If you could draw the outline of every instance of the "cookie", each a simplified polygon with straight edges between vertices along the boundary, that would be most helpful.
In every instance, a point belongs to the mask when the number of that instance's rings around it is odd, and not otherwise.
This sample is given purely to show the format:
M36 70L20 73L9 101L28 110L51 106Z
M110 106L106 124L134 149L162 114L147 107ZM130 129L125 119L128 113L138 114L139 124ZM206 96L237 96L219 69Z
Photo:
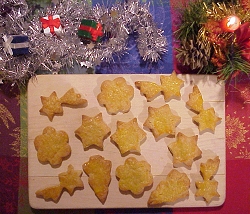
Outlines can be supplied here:
M190 180L186 174L182 173L175 169L172 169L167 176L165 180L161 181L157 186L155 190L151 192L150 196L148 200L148 205L161 205L165 203L173 203L180 199L184 198L189 196Z
M49 126L45 128L44 129L42 133L42 134L37 136L34 140L34 145L37 151L37 156L39 161L43 163L45 163L49 162L52 166L56 166L62 163L63 159L67 157L71 154L71 148L69 144L69 139L68 134L64 131L56 131L53 127Z
M78 188L84 188L84 185L82 179L81 181L82 170L75 170L73 166L71 165L72 164L68 165L68 168L66 172L63 172L58 175L60 183L60 186L66 189L70 195L73 195L75 189Z
M81 94L75 92L74 88L69 89L60 99L60 102L63 104L71 105L74 106L85 105L87 104L87 100L82 98L81 95Z
M219 157L217 156L213 159L208 159L206 163L201 163L200 166L200 171L203 178L203 181L197 181L195 182L197 190L195 194L196 197L203 197L206 202L209 203L211 202L214 197L220 197L220 195L217 190L218 188L218 183L213 177L216 173L219 167L220 161Z
M140 145L142 141L146 138L146 132L145 132L139 127L136 117L128 122L117 121L117 129L115 133L110 137L112 141L114 141L117 145L121 153L121 154L125 154L127 152L131 151L140 153Z
M144 161L139 161L135 158L134 157L130 157L125 160L125 161L124 165L121 165L116 168L116 175L119 180L119 189L122 191L131 191L133 194L138 195L142 194L144 192L145 188L151 186L153 183L153 177L151 171L151 166L148 162Z
M155 138L156 139L164 135L175 135L175 131L176 127L180 122L181 121L181 117L174 114L172 112L168 104L166 104L158 108L150 107L148 107L148 116L146 120L143 125L152 131L153 134Z
M157 95L161 93L162 87L159 85L153 82L147 81L137 81L136 80L135 85L145 97L146 97L147 101L152 101Z
M88 162L84 163L82 167L83 167L84 172L88 175L88 182L91 187L95 193L95 194L99 200L103 203L105 203L108 194L108 190L111 179L111 169L112 165L111 161L107 160L105 160L102 156L98 155L95 155L90 157Z
M171 75L161 75L160 78L162 90L162 92L164 96L165 101L167 101L171 99L172 98L180 98L181 96L180 90L183 85L184 81L182 79L178 78L176 73L174 70Z
M201 132L205 130L210 130L214 132L215 130L215 128L218 122L222 120L223 119L217 116L216 116L214 108L211 107L211 108L204 110L203 110L197 115L192 118L194 122L196 122L198 125L199 131Z
M55 202L58 202L60 198L62 191L63 188L62 188L60 184L52 186L51 186L37 190L35 193L36 195L36 197L43 198L47 201L52 200Z
M102 113L100 113L93 117L90 117L86 115L82 115L82 124L75 132L76 135L80 138L84 148L85 149L93 145L94 145L102 149L103 147L103 142L105 138L107 138L111 131L109 127L103 120Z
M119 112L125 113L129 111L131 107L131 99L133 98L134 94L134 88L130 85L127 84L125 79L122 77L118 77L113 80L106 80L102 82L101 87L101 92L97 95L97 99L99 103L101 106L105 106L108 113L111 114L116 114Z
M194 85L193 88L193 92L189 94L189 99L186 103L187 106L194 111L198 113L202 111L203 109L204 111L203 104L203 98L201 93L197 85Z
M168 147L173 156L173 165L176 166L181 163L185 164L186 166L191 167L194 160L195 159L201 156L202 152L197 145L198 135L191 136L189 137L180 132L179 132L176 137L176 141L169 144Z
M63 109L61 105L61 102L57 95L55 91L53 91L49 97L41 96L42 108L38 111L41 113L47 115L50 121L52 121L55 115L62 115L63 113Z
M44 198L46 201L49 200L53 200L54 202L58 202L62 193L63 189L66 189L70 195L73 195L74 191L76 188L80 189L84 188L84 185L81 179L82 171L80 170L74 170L74 168L72 165L68 165L68 168L66 172L63 172L58 175L59 181L61 183L51 186L41 189L37 190L35 194L38 197Z

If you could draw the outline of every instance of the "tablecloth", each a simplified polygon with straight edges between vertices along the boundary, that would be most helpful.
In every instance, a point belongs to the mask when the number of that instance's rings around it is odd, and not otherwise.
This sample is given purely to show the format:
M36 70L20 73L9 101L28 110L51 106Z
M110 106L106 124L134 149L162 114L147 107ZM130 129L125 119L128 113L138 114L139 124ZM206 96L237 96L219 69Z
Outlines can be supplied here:
M28 188L27 125L27 99L26 88L5 83L0 85L0 213L62 213L104 213L108 214L123 213L165 213L186 213L216 213L221 214L236 213L250 213L250 119L250 81L248 76L244 75L239 77L237 82L231 81L226 84L226 109L225 115L226 129L226 199L224 204L220 207L208 208L185 208L165 209L161 208L153 209L130 209L86 210L35 210L30 207L28 201ZM137 56L135 58L136 47L131 46L131 53L125 57L134 56L134 63L129 63L129 59L124 60L123 68L127 66L127 72L158 73L170 72L174 69L181 73L183 71L178 68L173 52L172 33L171 31L174 18L173 7L175 1L151 1L151 9L157 11L160 16L155 16L157 22L161 23L168 39L168 50L163 61L157 67L148 67L140 62ZM106 64L102 64L100 67L96 68L96 73L109 73L110 71ZM164 26L160 20L161 15L167 16ZM114 72L117 65L113 65Z

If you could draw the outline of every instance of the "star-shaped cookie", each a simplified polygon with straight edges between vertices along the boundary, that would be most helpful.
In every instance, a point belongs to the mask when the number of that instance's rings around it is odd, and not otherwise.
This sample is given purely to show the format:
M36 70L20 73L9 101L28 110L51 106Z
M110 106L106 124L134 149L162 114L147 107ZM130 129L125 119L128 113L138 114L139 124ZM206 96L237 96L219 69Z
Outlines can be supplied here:
M140 143L145 139L146 135L146 133L139 127L136 117L128 122L117 121L117 129L115 133L110 137L112 141L113 141L117 144L121 154L123 154L129 151L133 151L141 153L140 152Z
M76 188L83 188L84 186L84 185L81 179L82 171L83 170L74 170L74 167L70 164L66 172L63 172L58 175L60 183L60 186L64 188L68 191L71 196Z
M171 75L161 75L160 78L162 88L162 92L164 96L165 101L168 101L170 98L175 97L181 97L180 89L184 82L182 79L178 78L176 73L174 70Z
M86 115L82 115L82 124L75 132L76 135L79 136L82 142L84 149L88 148L89 146L94 145L100 148L103 148L103 142L105 138L107 138L111 131L107 124L103 121L102 113L100 113L93 117L90 117Z
M194 122L198 123L198 127L200 132L201 132L207 129L213 131L214 133L215 129L215 128L218 122L221 121L222 118L216 116L214 108L211 107L211 108L204 110L203 110L197 115L192 118Z
M63 108L62 108L60 99L57 96L56 92L54 90L49 97L41 96L41 101L43 106L42 107L39 111L47 115L50 121L52 121L55 114L60 114L58 115L63 114Z
M196 197L203 197L207 203L210 203L212 199L212 198L216 197L220 197L219 193L217 191L218 186L218 182L215 180L203 180L205 181L201 181L195 182L197 189L196 193L195 194Z
M150 107L148 107L148 117L144 123L144 126L150 129L152 132L155 138L156 139L161 136L164 135L175 135L175 131L176 127L181 120L181 117L173 114L168 104L166 104L158 108Z
M199 157L202 153L198 146L197 145L198 135L193 136L189 137L180 132L177 134L176 141L169 144L168 147L173 156L173 164L174 166L180 163L183 163L188 166L191 167L194 160L194 159Z

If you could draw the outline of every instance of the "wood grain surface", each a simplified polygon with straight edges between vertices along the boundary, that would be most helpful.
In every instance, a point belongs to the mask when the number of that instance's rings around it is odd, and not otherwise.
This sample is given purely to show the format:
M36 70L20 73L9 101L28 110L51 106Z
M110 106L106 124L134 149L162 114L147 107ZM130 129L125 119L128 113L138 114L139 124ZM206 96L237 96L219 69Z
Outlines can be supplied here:
M161 180L165 179L167 174L174 168L172 162L172 156L167 146L171 142L175 141L175 137L164 137L156 141L153 136L148 130L144 129L147 134L146 140L141 145L141 154L136 154L132 153L122 157L115 143L111 143L109 136L104 142L104 146L103 150L92 148L84 151L81 141L75 136L74 132L81 124L82 115L94 116L102 112L104 121L111 127L111 134L115 132L117 120L126 122L136 117L141 128L148 115L148 106L159 107L167 103L170 107L173 113L181 116L181 122L176 129L176 133L181 132L189 136L198 135L198 145L202 152L202 156L193 163L191 168L181 166L176 169L187 174L190 179L191 184L188 197L171 204L165 204L159 207L203 207L220 206L225 201L226 181L225 158L225 86L217 81L216 76L204 75L178 75L178 77L184 80L184 85L181 89L181 99L172 99L165 103L163 95L159 95L152 102L147 102L146 99L134 85L135 81L150 81L160 84L160 74L132 74L116 75L81 74L77 75L39 75L35 79L31 79L28 86L28 166L29 188L29 197L30 205L34 208L46 209L91 208L148 208L147 201L151 192L153 191ZM112 161L112 168L111 173L112 177L106 202L103 204L98 200L88 183L88 176L83 172L82 177L84 188L83 190L76 190L71 197L65 190L57 204L52 201L45 201L44 199L36 197L35 192L39 189L59 183L58 174L67 171L68 164L72 164L76 170L82 170L82 164L88 161L89 157L98 154ZM69 143L72 149L70 157L63 161L59 167L51 167L50 164L43 164L38 161L37 156L37 152L34 146L34 140L36 136L40 135L46 126L51 126L58 130L65 130L69 136ZM118 181L115 175L115 171L116 167L124 163L127 158L132 156L140 160L146 160L151 166L151 170L154 177L154 181L152 186L145 189L144 193L137 197L134 196L128 192L121 192L118 187ZM112 80L118 76L122 76L126 79L127 83L134 87L134 96L131 102L132 106L129 112L124 114L120 113L113 115L108 114L105 108L100 106L96 98L100 91L100 86L103 81L108 79ZM40 96L49 96L54 90L60 98L69 88L74 88L76 92L81 94L83 98L88 99L88 106L79 108L63 107L64 112L63 115L54 117L53 121L49 121L47 116L40 114L39 110L42 106ZM217 125L214 133L208 131L200 133L196 124L193 123L192 118L195 114L187 108L186 103L188 96L191 92L194 84L198 85L204 100L204 108L214 107L216 115L222 118L221 122ZM218 189L220 197L214 199L211 203L207 204L202 198L196 198L194 195L196 190L195 181L202 180L199 170L200 163L205 162L209 158L213 158L218 155L221 162L217 173L213 178L219 182Z

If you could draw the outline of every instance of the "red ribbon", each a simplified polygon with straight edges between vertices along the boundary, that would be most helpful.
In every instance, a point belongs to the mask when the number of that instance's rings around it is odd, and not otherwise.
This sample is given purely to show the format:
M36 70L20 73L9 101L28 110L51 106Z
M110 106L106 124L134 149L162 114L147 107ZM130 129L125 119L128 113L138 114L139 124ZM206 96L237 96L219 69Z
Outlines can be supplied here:
M90 27L91 26L80 25L79 30L82 30L90 32L92 36L92 40L95 41L97 41L98 36L103 36L102 27L103 26L99 23L98 22L96 28Z
M235 31L236 36L236 40L237 44L241 47L242 53L241 55L248 61L250 62L250 22L247 22L243 24L239 27L239 29Z
M54 16L50 15L48 16L48 20L44 18L40 18L41 23L42 21L42 26L44 29L48 27L50 28L50 30L51 34L55 34L54 26L55 28L59 28L61 24L60 20L59 18L53 19L53 17Z

